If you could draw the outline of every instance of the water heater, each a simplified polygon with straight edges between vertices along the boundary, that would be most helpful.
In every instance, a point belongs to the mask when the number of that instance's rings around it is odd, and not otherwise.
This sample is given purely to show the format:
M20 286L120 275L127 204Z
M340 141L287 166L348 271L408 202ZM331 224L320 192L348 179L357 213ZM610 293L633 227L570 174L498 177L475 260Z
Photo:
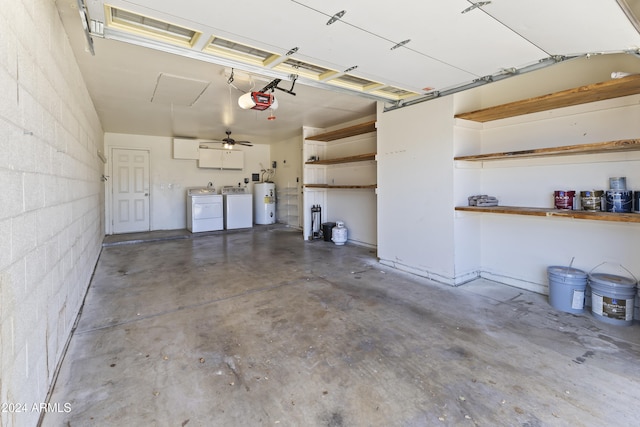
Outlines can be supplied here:
M254 216L256 224L274 224L276 221L276 204L275 183L262 182L254 184Z

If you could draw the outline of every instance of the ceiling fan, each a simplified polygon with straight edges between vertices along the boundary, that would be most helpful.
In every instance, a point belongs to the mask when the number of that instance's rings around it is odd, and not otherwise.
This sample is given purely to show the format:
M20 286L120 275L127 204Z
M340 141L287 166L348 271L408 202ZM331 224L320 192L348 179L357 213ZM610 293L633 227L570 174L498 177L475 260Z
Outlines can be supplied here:
M249 141L237 141L230 136L232 131L228 130L224 133L226 133L227 137L219 141L216 141L224 144L224 148L230 149L231 148L235 145L239 145L248 146L250 147L254 145Z

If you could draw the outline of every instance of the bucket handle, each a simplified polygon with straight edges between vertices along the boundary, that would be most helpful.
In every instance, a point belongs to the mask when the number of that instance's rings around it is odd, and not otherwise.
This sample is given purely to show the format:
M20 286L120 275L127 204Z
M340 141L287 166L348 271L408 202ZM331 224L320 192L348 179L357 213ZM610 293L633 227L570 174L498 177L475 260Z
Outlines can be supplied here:
M616 265L620 267L630 274L633 279L634 279L637 284L638 282L638 280L634 274L632 273L626 268L621 264L618 264L607 262L606 261L601 263L596 266L591 270L590 270L589 274L590 276L592 272L601 266L605 264L611 264Z
M569 273L570 270L572 266L575 259L575 255L571 260L568 266L567 265L565 272L566 270L565 276L563 278L563 284L566 280L566 278Z

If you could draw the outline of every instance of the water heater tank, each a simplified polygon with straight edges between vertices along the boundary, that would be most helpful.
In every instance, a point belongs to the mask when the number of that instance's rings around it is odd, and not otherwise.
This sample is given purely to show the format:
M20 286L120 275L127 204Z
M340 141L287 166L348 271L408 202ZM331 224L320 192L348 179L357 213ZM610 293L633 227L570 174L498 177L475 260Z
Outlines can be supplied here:
M275 184L262 182L254 184L253 194L254 196L254 214L255 224L274 224L276 221L276 203Z

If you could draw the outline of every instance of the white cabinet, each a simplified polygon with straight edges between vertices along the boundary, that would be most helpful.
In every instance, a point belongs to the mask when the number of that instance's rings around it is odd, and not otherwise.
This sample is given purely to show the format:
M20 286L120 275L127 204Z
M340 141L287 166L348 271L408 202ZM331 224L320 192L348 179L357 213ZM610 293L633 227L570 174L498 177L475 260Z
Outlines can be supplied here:
M227 169L240 170L244 169L244 153L239 150L224 150L208 148L209 149L200 149L198 167L203 168Z
M173 140L173 159L186 159L195 160L199 159L199 142L197 139L175 138Z
M237 150L225 150L222 154L222 169L231 169L242 170L244 167L244 152Z

